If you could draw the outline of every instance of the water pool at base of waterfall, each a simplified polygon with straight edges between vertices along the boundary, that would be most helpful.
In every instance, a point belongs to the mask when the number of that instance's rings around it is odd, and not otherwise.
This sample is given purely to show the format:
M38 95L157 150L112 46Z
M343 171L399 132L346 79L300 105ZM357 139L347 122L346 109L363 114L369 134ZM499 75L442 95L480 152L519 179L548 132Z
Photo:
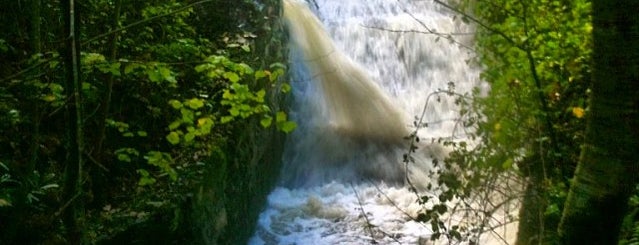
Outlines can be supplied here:
M417 196L407 188L388 186L383 183L346 184L333 182L324 185L310 188L298 188L292 189L281 187L275 189L269 196L266 211L260 215L256 234L248 243L254 245L263 244L268 245L317 244L471 244L470 241L455 241L451 243L445 238L441 238L436 242L430 240L433 231L429 223L417 222L418 213L424 209L417 201ZM484 233L477 244L505 244L513 241L517 224L512 223L494 229L495 235L490 230ZM506 215L510 212L502 212L493 215L495 224L508 223ZM459 222L462 217L444 218L449 222Z
M252 238L250 244L364 244L376 241L383 244L397 242L404 244L417 244L421 241L427 240L432 232L427 225L412 220L420 209L420 205L415 201L415 195L411 193L405 188L388 187L382 183L378 186L371 184L365 184L353 185L333 182L318 187L298 189L290 189L281 187L274 190L269 197L267 211L263 212L259 219L259 226L256 236ZM382 188L384 193L379 193Z

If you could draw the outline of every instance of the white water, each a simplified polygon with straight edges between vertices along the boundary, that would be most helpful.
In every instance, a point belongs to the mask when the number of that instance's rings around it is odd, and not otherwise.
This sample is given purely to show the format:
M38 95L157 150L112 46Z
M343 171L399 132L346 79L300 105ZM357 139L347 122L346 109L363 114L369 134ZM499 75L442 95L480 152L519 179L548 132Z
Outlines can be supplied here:
M412 220L422 209L416 201L416 196L402 185L407 174L418 187L429 183L428 172L433 157L441 159L447 150L435 144L422 144L415 155L416 161L406 173L401 158L408 148L401 138L412 132L413 117L421 115L426 99L430 93L448 88L451 81L455 86L455 92L466 93L481 85L478 70L467 64L472 55L468 49L432 34L384 31L380 29L429 31L423 25L439 33L473 33L471 27L453 19L451 14L432 1L360 0L312 0L313 13L297 0L284 0L289 12L284 14L291 32L291 64L294 99L291 116L299 126L289 137L286 148L280 186L269 195L267 204L258 221L257 231L249 244L361 244L375 242L383 244L426 244L432 232L429 224L422 224ZM443 96L440 102L430 101L425 120L430 126L419 131L419 138L428 143L439 137L464 136L455 126L458 108L449 97ZM455 36L455 40L466 44L470 42L470 35ZM500 244L505 241L482 237L482 242ZM512 230L505 239L512 240ZM319 16L321 23L314 19L313 14ZM370 230L366 223L374 225Z

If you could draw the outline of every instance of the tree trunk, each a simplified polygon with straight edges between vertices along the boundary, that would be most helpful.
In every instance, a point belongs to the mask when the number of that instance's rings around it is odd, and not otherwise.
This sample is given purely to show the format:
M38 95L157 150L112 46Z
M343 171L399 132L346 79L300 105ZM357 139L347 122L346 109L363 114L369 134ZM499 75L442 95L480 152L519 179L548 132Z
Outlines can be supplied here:
M110 107L114 81L115 79L114 75L110 74L106 77L104 96L102 100L100 121L98 123L98 133L96 147L96 158L99 161L104 162L103 155L103 144L106 137L106 121L108 118ZM109 40L108 57L109 61L113 62L116 60L119 34L121 32L114 32ZM116 0L115 3L112 27L111 31L120 28L120 19L122 3L122 0Z
M29 29L29 43L31 55L35 55L42 52L41 37L41 0L29 0L29 15L28 19L30 24ZM25 176L30 176L35 169L38 160L40 140L40 135L41 111L39 103L36 101L33 105L33 118L32 116L33 123L31 143L29 152L30 158L25 172ZM34 73L39 74L39 69L36 69Z
M84 218L84 212L82 199L83 147L83 118L82 116L80 70L80 55L78 23L79 23L74 0L63 0L61 3L65 22L64 35L66 38L65 47L61 53L64 60L65 74L65 89L67 98L67 102L65 108L65 120L67 124L66 131L66 144L67 154L65 162L65 169L63 199L61 210L63 210L63 220L67 233L68 244L81 244L83 241L82 226Z
M636 12L639 7L639 1L605 0L593 0L593 38L594 42L593 57L593 84L584 145L563 213L558 231L562 244L617 244L621 222L626 211L628 199L633 192L639 171L639 19Z
M544 220L544 213L547 206L547 201L545 197L544 179L545 179L541 157L540 155L534 155L525 160L521 170L527 177L524 196L519 214L519 221L516 245L528 245L543 244L545 227Z

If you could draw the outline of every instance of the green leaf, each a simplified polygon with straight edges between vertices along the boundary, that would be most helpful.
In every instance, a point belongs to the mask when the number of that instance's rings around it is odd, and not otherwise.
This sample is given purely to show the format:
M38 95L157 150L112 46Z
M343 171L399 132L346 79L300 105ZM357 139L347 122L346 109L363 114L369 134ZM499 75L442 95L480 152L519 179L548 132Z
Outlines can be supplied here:
M119 161L126 162L131 162L131 159L129 155L128 154L120 153L121 154L117 154L117 158Z
M267 76L267 73L263 70L259 70L255 72L255 76L254 74L256 80L258 80Z
M238 107L234 107L230 109L229 110L229 114L230 112L231 116L235 117L240 115L240 109L239 111Z
M40 188L41 190L45 190L53 188L59 188L59 185L54 183L55 184L48 184L41 187Z
M503 170L504 169L508 169L512 168L513 163L513 159L512 158L508 158L502 165Z
M145 186L150 185L156 183L156 179L150 176L150 173L146 170L142 169L138 169L137 171L141 176L141 177L138 183L139 186Z
M254 72L254 70L248 65L244 63L240 63L239 65L238 63L237 70L242 74L253 74Z
M284 112L283 111L279 111L278 113L277 111L276 118L276 122L278 123L285 122L287 119L287 114Z
M191 123L194 121L195 115L193 111L189 109L186 108L182 108L180 111L182 115L182 118L183 122Z
M120 71L121 63L117 62L112 64L111 64L109 68L109 72L113 75L115 76L119 76L121 75Z
M191 108L195 110L196 110L204 106L204 101L200 99L194 98L185 102L186 105Z
M151 69L146 70L147 76L151 82L156 82L156 83L161 81L162 79L160 73L155 70Z
M195 133L194 132L190 132L186 134L185 134L184 138L185 142L189 143L192 142L195 137Z
M231 116L223 116L221 119L221 123L223 123L224 124L229 122L233 120L233 117Z
M242 50L244 50L246 52L250 52L251 50L248 44L245 44L241 46Z
M264 98L266 94L266 91L263 89L255 93L255 98L254 100L259 103L263 103L264 102Z
M177 120L173 122L169 125L169 129L171 130L174 130L178 128L182 123L182 121L178 120Z
M260 124L265 128L267 128L271 125L273 120L272 120L273 118L269 116L266 116L260 120Z
M9 171L10 170L4 163L0 161L0 167L6 171Z
M12 203L6 199L2 198L0 198L0 207L3 207L12 206Z
M170 133L166 136L166 138L169 142L170 143L174 145L178 144L180 142L180 138L178 133L174 131Z
M239 75L237 73L233 72L225 72L223 76L225 78L234 83L239 81L240 79Z
M275 68L286 69L286 65L282 64L284 63L277 62L270 65L271 70L272 69Z
M82 90L87 91L85 90L90 90L92 86L91 84L86 82L82 82Z
M281 88L281 92L287 94L285 93L289 93L292 89L292 87L287 83L282 83Z
M284 122L278 123L278 128L282 131L286 133L289 133L293 131L297 126L298 125L294 122L290 121L288 121Z
M104 55L97 53L86 53L88 54L84 54L81 60L82 60L83 65L88 66L98 63L101 63L106 62L106 59Z
M167 78L171 76L171 71L166 67L159 67L158 70L159 73L163 79L167 80Z
M178 109L182 108L183 104L180 101L173 99L174 100L170 100L169 103L174 109Z
M214 67L210 64L203 64L196 66L195 69L196 72L200 73L204 71L206 71L213 68Z
M127 65L126 65L124 69L124 73L127 74L129 74L137 69L146 69L146 66L143 65L138 63L131 63Z

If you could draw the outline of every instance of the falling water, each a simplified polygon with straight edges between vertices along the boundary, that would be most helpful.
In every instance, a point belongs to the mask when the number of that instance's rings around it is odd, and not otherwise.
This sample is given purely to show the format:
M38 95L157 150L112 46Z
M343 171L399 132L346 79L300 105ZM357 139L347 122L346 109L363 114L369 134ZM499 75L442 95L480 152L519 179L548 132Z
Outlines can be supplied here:
M444 98L427 106L424 121L429 122L429 127L419 130L420 148L414 155L416 162L406 166L401 159L409 146L404 138L414 131L414 117L421 115L428 95L436 91L449 89L453 84L457 93L465 93L481 86L478 69L468 65L473 53L465 45L472 41L472 27L464 24L445 9L432 1L352 0L311 0L310 4L296 0L283 0L284 18L290 33L292 82L294 102L291 116L299 126L289 137L284 154L280 185L269 196L267 206L260 216L256 233L249 244L360 244L374 241L381 243L422 244L432 233L429 226L411 220L409 216L415 217L420 208L413 194L404 186L407 176L419 187L429 184L428 172L433 158L442 159L447 149L434 143L430 139L463 135L456 131L455 122L459 109L452 99ZM453 43L445 38L447 34L455 35ZM367 224L375 225L372 230Z

